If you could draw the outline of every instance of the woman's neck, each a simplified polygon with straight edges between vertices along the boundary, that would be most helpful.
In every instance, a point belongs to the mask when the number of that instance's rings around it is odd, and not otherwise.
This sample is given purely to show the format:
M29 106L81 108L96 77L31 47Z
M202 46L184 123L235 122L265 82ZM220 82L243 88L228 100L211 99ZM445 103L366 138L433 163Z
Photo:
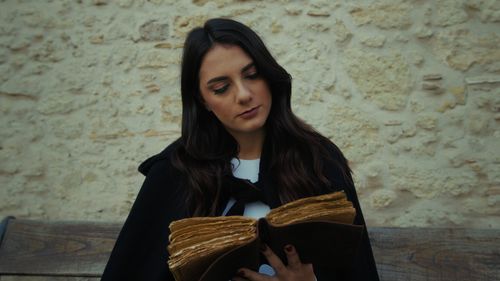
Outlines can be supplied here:
M257 159L261 157L261 154L265 135L263 131L261 132L256 132L245 134L246 133L234 134L233 136L238 143L239 147L239 151L238 158L241 159Z

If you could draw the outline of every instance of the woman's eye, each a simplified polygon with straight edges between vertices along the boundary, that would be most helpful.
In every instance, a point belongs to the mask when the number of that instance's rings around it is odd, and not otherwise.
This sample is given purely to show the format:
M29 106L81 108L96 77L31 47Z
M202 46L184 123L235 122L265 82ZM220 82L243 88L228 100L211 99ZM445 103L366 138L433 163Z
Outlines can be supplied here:
M213 89L214 94L216 94L216 95L224 93L228 88L230 86L228 84L224 85L225 86L219 88Z
M246 78L251 79L255 79L259 77L259 74L256 72L255 72L248 74L246 77Z

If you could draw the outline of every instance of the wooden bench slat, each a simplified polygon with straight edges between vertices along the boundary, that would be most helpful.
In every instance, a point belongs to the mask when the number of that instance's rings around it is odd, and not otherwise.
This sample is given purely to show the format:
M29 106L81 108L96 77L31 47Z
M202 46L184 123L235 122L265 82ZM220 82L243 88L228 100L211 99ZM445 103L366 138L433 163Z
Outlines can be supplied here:
M30 220L13 219L9 221L3 242L0 248L0 275L14 275L19 274L42 275L77 276L100 276L108 259L118 233L122 224L112 224L89 222L45 222Z
M476 281L497 280L500 275L500 229L460 229L438 228L401 228L375 227L369 229L372 246L381 280L386 281L401 280L424 281L472 280ZM26 220L10 220L3 242L0 246L0 281L33 281L58 280L53 276L67 276L65 280L72 281L95 280L87 277L99 277L102 273L121 226L115 223L73 222L45 222ZM47 276L40 279L30 279L26 276L6 276L5 275L20 275ZM89 279L70 279L73 277L86 277Z
M500 229L460 229L438 228L371 228L370 237L381 280L401 280L424 281L438 280L442 281L453 280L466 280L483 281L498 280L500 276Z
M58 276L60 277L54 276L0 276L0 281L98 281L101 279L98 277L64 277Z

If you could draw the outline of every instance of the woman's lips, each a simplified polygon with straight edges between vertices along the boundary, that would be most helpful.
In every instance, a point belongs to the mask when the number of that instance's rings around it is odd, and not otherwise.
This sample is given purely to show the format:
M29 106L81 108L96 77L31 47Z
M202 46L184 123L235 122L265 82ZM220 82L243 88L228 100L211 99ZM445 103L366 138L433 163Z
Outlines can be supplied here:
M244 119L250 119L254 117L258 114L258 110L259 106L257 106L253 108L242 113L237 116L240 117Z

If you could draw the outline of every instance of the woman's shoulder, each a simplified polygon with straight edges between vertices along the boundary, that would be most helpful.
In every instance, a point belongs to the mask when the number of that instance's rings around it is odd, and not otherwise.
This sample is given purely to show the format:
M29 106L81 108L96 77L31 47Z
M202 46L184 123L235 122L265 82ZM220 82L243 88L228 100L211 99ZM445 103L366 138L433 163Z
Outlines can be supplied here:
M164 169L170 167L172 167L172 163L171 159L173 154L176 150L181 144L179 138L169 145L159 153L149 157L139 165L138 169L143 175L147 176L150 171L156 166L160 166Z
M353 186L351 171L348 161L338 146L334 142L324 136L321 140L323 163L323 170L324 174L330 181L335 188L336 189L347 189Z

